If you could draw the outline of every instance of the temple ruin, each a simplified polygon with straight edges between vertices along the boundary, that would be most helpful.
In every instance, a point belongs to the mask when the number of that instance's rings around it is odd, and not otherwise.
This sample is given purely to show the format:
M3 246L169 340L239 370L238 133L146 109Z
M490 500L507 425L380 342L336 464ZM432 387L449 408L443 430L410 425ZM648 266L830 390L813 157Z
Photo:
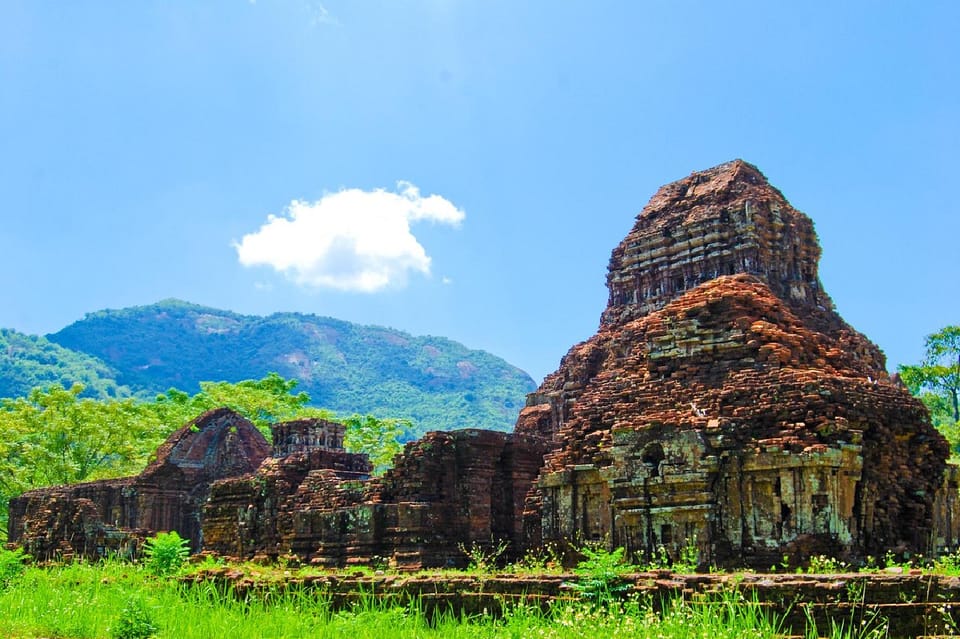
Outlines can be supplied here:
M632 230L612 254L608 274L609 301L597 335L571 349L555 373L547 377L518 419L517 431L554 432L558 449L550 454L527 503L528 533L533 541L602 540L643 557L665 552L676 558L684 546L695 545L704 564L769 568L787 554L798 559L821 553L854 561L892 551L928 554L958 541L957 469L947 465L948 443L931 425L925 408L886 373L882 352L840 318L818 279L819 246L810 219L792 207L755 167L738 159L662 187L638 216Z
M960 543L958 469L947 464L948 443L931 425L925 408L886 372L881 350L841 320L818 278L819 245L811 220L796 209L751 165L737 159L662 187L637 217L633 229L611 255L607 280L610 298L595 336L573 347L528 401L512 434L475 430L431 433L406 447L387 474L371 479L367 457L343 451L343 426L321 420L303 420L274 425L272 447L247 420L223 408L179 429L158 452L157 459L138 477L31 491L10 502L10 537L35 555L100 554L125 540L162 530L177 530L198 549L238 558L292 558L322 566L383 563L406 569L465 564L464 548L508 544L510 557L547 543L578 544L590 541L624 547L637 558L697 548L702 565L770 567L788 553L796 562L817 553L855 561L889 552L929 554Z
M112 552L131 553L137 539L161 531L175 530L190 542L194 551L202 547L201 513L208 496L211 483L218 479L250 473L269 455L270 445L252 423L229 409L221 408L206 413L174 432L158 450L154 461L138 476L32 490L10 501L8 539L21 545L34 557L48 559L60 556L101 556Z

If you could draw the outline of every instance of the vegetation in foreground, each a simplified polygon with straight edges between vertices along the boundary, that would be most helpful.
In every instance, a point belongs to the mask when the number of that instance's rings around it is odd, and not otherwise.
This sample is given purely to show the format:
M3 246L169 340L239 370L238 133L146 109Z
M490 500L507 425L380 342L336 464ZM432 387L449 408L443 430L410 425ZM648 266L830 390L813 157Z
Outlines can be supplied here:
M203 638L336 637L362 638L447 637L665 637L778 637L778 626L751 603L729 596L701 606L677 602L658 614L645 602L629 601L600 606L590 603L561 605L546 613L537 608L517 606L498 619L488 615L458 617L444 614L427 615L417 606L404 607L385 605L371 598L343 611L334 611L322 592L289 590L242 596L209 584L185 585L130 564L107 562L100 564L77 563L45 568L27 567L0 591L0 635L11 637L32 637L144 639L151 637Z
M284 566L223 565L209 556L204 562L185 569L186 542L174 533L163 533L148 541L140 564L111 560L95 563L76 562L42 567L29 565L22 551L0 550L0 635L25 639L32 637L138 639L173 637L279 637L421 638L442 637L657 637L663 639L698 637L784 637L789 632L764 604L746 599L735 587L708 600L656 602L631 595L625 574L653 567L627 564L622 549L581 548L583 559L575 569L574 600L557 601L548 609L527 605L508 606L502 615L429 613L421 605L401 605L372 597L364 598L345 609L335 609L324 590L305 588L294 578L318 571L309 567L297 570ZM807 637L872 639L887 636L886 622L878 616L862 619L852 616L832 622L830 628L809 628ZM215 566L241 575L241 582L258 586L235 588L222 582L178 580L178 575ZM556 564L535 557L507 569L517 572L558 572ZM960 575L960 554L926 566L933 573ZM833 572L847 567L822 556L809 566L808 572ZM493 564L472 562L467 574L492 574ZM462 577L461 571L440 571L437 576ZM890 568L905 568L910 564L895 564ZM682 571L692 572L692 566L680 567Z

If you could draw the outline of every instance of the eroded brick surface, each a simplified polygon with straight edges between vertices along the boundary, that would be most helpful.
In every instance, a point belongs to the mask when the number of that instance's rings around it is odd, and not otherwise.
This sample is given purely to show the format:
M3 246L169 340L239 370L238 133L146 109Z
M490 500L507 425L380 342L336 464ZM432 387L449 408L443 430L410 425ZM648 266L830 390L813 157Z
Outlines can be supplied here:
M661 546L676 558L684 546L697 545L703 562L770 567L785 553L802 556L817 552L854 559L888 550L924 552L957 544L957 472L946 465L948 445L932 426L923 406L886 374L882 352L838 317L817 278L818 247L811 220L791 206L754 167L737 160L660 188L610 260L610 300L597 335L569 350L558 371L548 377L520 415L517 428L554 433L560 447L550 456L527 505L527 527L533 540L603 540L642 555L656 554Z
M488 548L505 541L515 554L523 548L522 518L524 499L542 464L549 442L537 437L470 429L450 432L434 432L408 445L385 476L367 481L370 468L366 458L345 453L307 456L297 455L268 459L252 476L215 483L204 517L205 549L227 556L264 559L291 557L317 565L386 564L412 570L430 566L463 566L468 558L461 548L475 544Z
M201 543L200 513L209 493L210 484L217 479L251 472L268 456L269 445L257 429L248 421L231 410L223 408L207 412L174 432L158 450L155 461L136 477L32 490L10 501L9 540L20 544L33 556L42 559L65 555L98 556L110 551L125 551L136 538L162 531L176 531L198 549Z

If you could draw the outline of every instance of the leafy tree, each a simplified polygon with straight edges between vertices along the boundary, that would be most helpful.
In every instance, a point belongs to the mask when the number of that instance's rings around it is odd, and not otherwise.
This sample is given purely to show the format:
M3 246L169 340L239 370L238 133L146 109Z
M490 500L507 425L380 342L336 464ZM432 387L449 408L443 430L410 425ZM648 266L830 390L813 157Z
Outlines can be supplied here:
M948 326L939 331L926 337L925 346L925 356L922 364L911 366L907 365L898 367L900 377L910 390L915 395L925 404L930 412L933 424L941 431L948 440L954 453L960 453L960 385L960 326Z
M29 485L51 485L71 483L129 472L138 465L144 446L158 445L165 433L153 414L133 399L101 401L79 397L84 389L83 384L74 384L69 390L56 383L46 389L35 389L25 398L0 400L0 425L6 437L14 437L7 441L7 458L16 460L22 465L21 476Z
M947 417L954 423L960 422L960 326L947 326L938 332L927 336L925 343L925 357L922 363L916 366L902 366L898 368L901 378L911 391L923 398L928 395L926 402L935 418Z
M167 432L154 412L135 399L109 400L102 401L81 397L85 387L78 383L67 389L57 383L47 388L35 388L27 397L0 400L0 521L4 530L8 500L26 489L42 486L72 483L93 479L131 474L141 467L147 455L158 446Z
M249 419L270 439L269 425L281 421L307 417L318 417L331 418L332 412L307 406L311 398L306 392L293 393L298 384L297 380L286 380L274 371L259 380L245 380L237 383L223 382L200 382L201 391L193 396L176 389L171 389L155 398L155 409L159 418L165 423L179 426L207 410L225 406L235 410Z
M393 459L402 449L401 441L408 432L412 430L412 425L410 421L405 419L379 419L371 415L362 416L357 413L343 421L346 428L344 439L345 448L351 452L366 453L374 466L374 474L382 474L387 468L392 467Z

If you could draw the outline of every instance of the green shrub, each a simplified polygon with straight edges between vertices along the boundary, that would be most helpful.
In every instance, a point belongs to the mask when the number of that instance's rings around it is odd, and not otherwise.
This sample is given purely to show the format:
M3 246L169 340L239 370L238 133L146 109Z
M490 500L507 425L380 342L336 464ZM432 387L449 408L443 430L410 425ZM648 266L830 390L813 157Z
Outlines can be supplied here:
M696 572L700 562L700 551L695 538L686 538L684 546L680 549L679 558L672 563L671 567L676 573L687 574Z
M5 588L15 580L21 576L25 569L24 562L29 558L20 547L14 550L8 550L0 548L0 589Z
M580 561L574 571L579 577L578 582L569 584L572 589L579 591L584 599L600 606L607 606L614 601L622 598L630 589L630 584L624 582L623 576L633 568L625 562L625 549L621 547L609 551L599 545L587 545L578 550L586 558Z
M148 571L157 576L162 577L176 574L181 568L189 555L189 540L181 538L175 530L167 533L158 533L155 537L147 539L144 544L143 551L145 559L145 565Z
M148 610L141 600L134 598L130 598L120 613L115 625L110 630L111 638L116 639L148 639L156 633L158 629L154 623Z

